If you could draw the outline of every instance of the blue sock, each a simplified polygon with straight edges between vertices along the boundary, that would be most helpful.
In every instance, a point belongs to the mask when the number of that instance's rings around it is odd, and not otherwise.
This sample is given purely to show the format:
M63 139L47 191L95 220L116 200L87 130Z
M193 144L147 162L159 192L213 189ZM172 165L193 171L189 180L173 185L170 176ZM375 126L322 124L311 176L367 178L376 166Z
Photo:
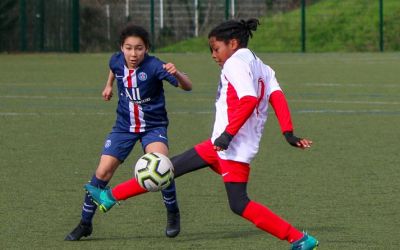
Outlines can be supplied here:
M85 194L84 201L82 209L82 219L83 223L87 224L91 224L92 222L93 217L95 213L97 206L91 199L88 194ZM101 188L105 188L107 186L108 182L109 181L105 181L98 179L94 174L90 182L91 185Z
M179 211L179 209L176 194L175 182L173 180L172 182L168 187L161 191L162 193L163 201L166 207L168 212L174 213L178 213Z

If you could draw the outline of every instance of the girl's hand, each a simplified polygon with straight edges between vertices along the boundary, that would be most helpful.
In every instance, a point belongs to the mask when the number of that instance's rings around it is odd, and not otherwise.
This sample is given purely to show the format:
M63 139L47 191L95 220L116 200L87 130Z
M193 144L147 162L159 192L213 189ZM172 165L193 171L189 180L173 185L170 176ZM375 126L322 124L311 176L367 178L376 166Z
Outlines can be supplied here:
M289 131L284 133L285 138L289 144L295 147L297 147L303 149L310 148L312 144L312 141L304 138L299 138L294 135L293 132Z
M222 151L228 149L230 143L233 138L234 137L227 132L225 130L219 137L215 139L214 144L214 150L217 151Z
M176 75L178 71L175 66L175 65L171 63L167 63L163 65L163 68L169 73L175 76L176 76Z
M112 86L108 86L108 84L104 89L102 93L103 99L106 101L110 101L113 95L113 91L112 93L113 89Z
M299 139L301 140L297 142L297 147L298 147L302 149L310 148L312 144L312 141L304 138L301 138L303 139Z

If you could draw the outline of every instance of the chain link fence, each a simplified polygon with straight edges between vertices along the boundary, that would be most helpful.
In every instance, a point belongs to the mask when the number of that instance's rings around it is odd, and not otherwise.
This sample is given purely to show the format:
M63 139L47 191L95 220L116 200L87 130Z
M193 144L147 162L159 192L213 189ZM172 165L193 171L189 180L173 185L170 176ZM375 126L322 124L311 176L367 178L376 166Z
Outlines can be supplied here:
M94 51L115 49L117 45L116 41L120 30L127 22L132 22L140 25L146 28L152 34L152 44L153 48L158 48L185 39L202 35L208 32L211 27L229 18L239 18L260 17L266 14L269 10L267 1L263 0L232 1L222 0L156 0L152 1L146 0L123 0L105 1L81 0L81 49L84 51ZM281 11L286 9L297 1L289 0L281 0L279 1L270 1L270 11Z
M276 12L285 11L294 8L298 5L299 0L168 0L56 0L49 1L41 0L2 0L0 4L0 29L1 33L0 44L0 51L71 51L92 52L109 51L118 48L117 40L120 29L128 22L133 22L144 27L151 33L153 47L158 48L185 39L205 34L212 27L224 20L232 18L240 18L259 17Z
M317 51L313 48L321 49L336 50L343 46L343 41L337 37L342 27L353 20L346 20L346 13L335 12L335 7L328 13L320 13L311 7L318 2L349 5L348 11L356 12L365 19L365 29L377 29L378 12L367 14L374 17L369 19L363 12L363 6L354 7L351 3L355 1L317 0L54 0L50 1L40 0L0 0L0 51L55 51L78 52L93 52L112 51L118 48L117 40L120 29L128 22L133 22L146 28L151 33L153 50L189 38L206 35L211 28L222 21L233 18L238 19L274 17L268 20L276 22L268 24L270 29L279 29L274 36L281 36L274 42L279 43L291 42L297 51L305 51L305 35L307 29L307 47L308 51ZM378 47L377 42L380 38L368 36L364 38L372 41L366 45L355 45L354 50L363 51ZM307 7L307 27L303 27L300 16L302 4ZM315 27L326 27L325 35L318 34L314 30L320 31ZM377 4L379 0L365 0L366 5ZM281 15L288 12L295 13L296 18L290 20L290 16ZM331 20L336 20L338 25L332 26ZM363 35L361 30L353 32ZM388 26L395 25L388 20ZM287 32L280 32L283 28Z

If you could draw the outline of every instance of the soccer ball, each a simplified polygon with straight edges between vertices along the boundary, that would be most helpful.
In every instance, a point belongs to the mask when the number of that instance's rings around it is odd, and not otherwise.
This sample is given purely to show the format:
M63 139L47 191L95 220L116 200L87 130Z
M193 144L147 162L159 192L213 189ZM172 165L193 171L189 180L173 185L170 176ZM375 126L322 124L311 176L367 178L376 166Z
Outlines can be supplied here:
M147 190L152 192L159 191L167 187L172 182L174 175L174 169L172 164L168 157L160 153L152 152L154 153L148 153L140 157L135 166L134 171L134 175L141 187Z

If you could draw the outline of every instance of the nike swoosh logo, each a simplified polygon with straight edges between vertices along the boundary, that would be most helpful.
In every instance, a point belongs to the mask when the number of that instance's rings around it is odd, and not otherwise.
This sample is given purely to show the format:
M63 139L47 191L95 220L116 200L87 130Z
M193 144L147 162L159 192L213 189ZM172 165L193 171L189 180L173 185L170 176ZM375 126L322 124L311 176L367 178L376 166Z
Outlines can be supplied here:
M167 140L168 139L160 134L159 137Z
M116 74L115 76L118 78L123 78L123 75L120 75Z
M229 172L225 172L227 173L223 173L222 176L223 177L229 174Z

